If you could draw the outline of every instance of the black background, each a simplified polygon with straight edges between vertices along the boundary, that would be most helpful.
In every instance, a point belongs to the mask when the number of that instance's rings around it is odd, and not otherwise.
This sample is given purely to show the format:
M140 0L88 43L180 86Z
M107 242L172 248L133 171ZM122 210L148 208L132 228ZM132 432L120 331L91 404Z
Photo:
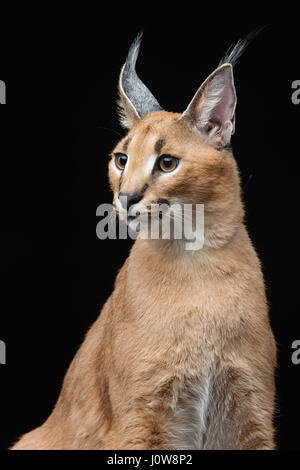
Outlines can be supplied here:
M5 449L21 434L41 424L49 414L58 396L63 376L87 329L97 317L100 308L112 290L116 273L126 259L131 242L122 240L97 241L95 210L100 203L112 201L107 176L107 156L123 133L118 124L115 102L117 97L116 84L131 41L140 30L144 30L143 44L137 67L139 74L164 108L170 111L183 111L199 85L216 66L229 45L258 26L268 25L265 31L253 42L235 67L235 78L238 97L237 127L232 146L241 171L249 232L263 263L273 328L278 343L277 402L276 424L279 449L299 449L300 404L299 399L299 367L291 363L291 343L300 337L298 272L299 260L298 202L299 180L298 166L300 105L296 106L291 101L291 83L300 78L299 61L299 1L277 9L271 4L229 6L186 3L169 6L152 2L133 4L52 3L24 4L2 11L0 77L7 84L7 106L0 106L0 204L1 226L0 264L1 282L0 305L0 338L7 344L7 365L0 365L0 448Z

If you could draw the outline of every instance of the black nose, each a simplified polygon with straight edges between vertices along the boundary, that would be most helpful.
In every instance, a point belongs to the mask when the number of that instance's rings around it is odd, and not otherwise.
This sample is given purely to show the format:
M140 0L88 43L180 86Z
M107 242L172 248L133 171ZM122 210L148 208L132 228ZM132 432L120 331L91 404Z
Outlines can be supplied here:
M124 209L129 209L131 205L138 203L142 198L142 196L137 192L120 192L119 195L119 199Z

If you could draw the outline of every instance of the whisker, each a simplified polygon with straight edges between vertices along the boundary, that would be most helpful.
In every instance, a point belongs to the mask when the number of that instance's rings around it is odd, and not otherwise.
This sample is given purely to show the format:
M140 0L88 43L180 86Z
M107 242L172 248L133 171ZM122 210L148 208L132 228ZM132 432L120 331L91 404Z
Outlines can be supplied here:
M123 138L123 135L114 129L103 126L96 126L97 129L102 129L107 130L113 132L122 138Z

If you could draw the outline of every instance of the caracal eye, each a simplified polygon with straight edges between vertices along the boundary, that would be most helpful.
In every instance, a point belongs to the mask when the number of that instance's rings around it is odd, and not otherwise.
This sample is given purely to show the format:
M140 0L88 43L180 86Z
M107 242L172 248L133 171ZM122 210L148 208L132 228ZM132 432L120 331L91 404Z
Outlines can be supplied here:
M115 159L115 163L118 169L123 170L124 170L125 167L128 159L127 155L126 155L122 153L115 153L114 155Z
M159 168L164 172L170 172L174 170L177 166L179 161L178 158L174 157L170 155L161 155L159 159L158 164Z

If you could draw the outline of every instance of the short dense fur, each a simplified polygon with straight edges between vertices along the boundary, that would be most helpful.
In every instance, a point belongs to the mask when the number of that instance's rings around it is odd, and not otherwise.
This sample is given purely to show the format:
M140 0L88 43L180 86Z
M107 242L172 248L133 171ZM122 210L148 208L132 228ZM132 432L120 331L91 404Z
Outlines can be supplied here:
M109 174L116 210L121 211L119 192L139 191L143 193L143 203L148 209L150 204L162 199L172 202L202 203L205 208L205 242L202 250L186 251L181 240L137 240L117 277L114 290L75 357L66 375L59 399L51 415L44 424L21 438L13 449L274 449L274 434L272 420L274 405L274 371L276 360L275 344L270 326L263 278L259 261L244 226L239 174L236 163L228 144L234 128L235 96L231 65L227 63L218 68L199 90L188 109L182 115L155 109L139 108L139 96L129 97L133 86L120 80L120 104L126 125L130 127L129 133L120 141L114 151L129 154L128 167L121 173L116 167L113 155L109 164ZM164 175L153 172L155 157L161 154L170 154L181 158L181 163L173 174ZM142 102L149 106L160 106L152 96ZM220 99L209 100L221 91L222 97L227 93L224 106Z

